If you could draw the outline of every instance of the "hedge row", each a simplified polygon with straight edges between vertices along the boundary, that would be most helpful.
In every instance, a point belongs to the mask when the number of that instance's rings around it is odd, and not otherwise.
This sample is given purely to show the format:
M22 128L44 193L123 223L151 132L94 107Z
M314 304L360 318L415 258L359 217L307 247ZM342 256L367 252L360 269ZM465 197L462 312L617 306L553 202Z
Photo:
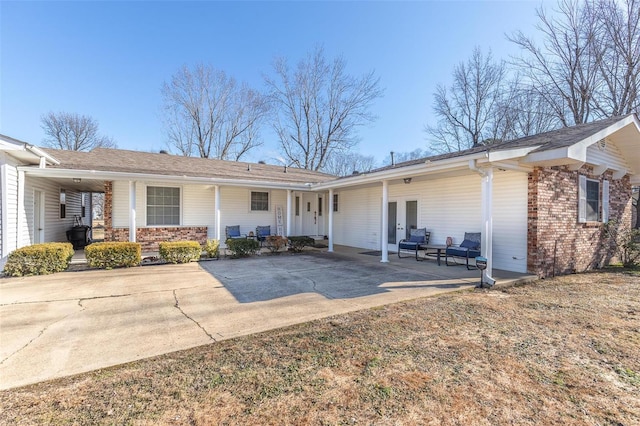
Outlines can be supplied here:
M258 252L259 248L259 242L255 240L251 239L239 238L234 239L227 239L226 242L227 247L231 253L231 257L235 258L244 257L250 256Z
M139 243L127 242L100 242L91 244L85 247L85 255L89 266L93 268L110 269L118 267L127 267L136 266L141 263L141 246Z
M43 275L63 271L67 269L74 254L73 246L69 243L44 243L23 247L15 250L9 254L8 258L3 271L5 275L15 277L31 275Z
M170 263L186 263L200 259L202 251L201 245L195 241L177 241L175 242L161 242L159 245L159 253L161 258Z

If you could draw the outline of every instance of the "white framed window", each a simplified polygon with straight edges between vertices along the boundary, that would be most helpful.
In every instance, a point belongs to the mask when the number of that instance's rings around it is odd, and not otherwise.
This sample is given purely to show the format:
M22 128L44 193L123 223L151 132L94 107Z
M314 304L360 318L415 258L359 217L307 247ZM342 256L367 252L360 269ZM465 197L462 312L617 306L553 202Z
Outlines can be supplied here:
M339 194L335 193L337 194L333 194L333 212L338 212L339 210L338 206L339 198Z
M297 196L295 198L295 216L300 216L300 198L301 197Z
M259 191L251 191L250 200L250 211L269 211L269 192Z
M609 219L609 181L605 180L601 181L585 177L587 176L579 175L579 194L578 217L578 222L582 223L589 222L601 222L606 223Z
M161 226L170 225L175 226L180 225L180 187L167 187L147 186L146 214L147 218L147 226Z
M318 197L318 216L322 216L323 214L323 199L322 197Z

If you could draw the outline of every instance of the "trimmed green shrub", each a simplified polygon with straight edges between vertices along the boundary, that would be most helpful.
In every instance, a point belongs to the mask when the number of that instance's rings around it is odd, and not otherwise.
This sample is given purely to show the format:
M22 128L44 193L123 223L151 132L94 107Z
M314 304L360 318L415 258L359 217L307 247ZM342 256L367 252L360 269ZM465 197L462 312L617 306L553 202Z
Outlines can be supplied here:
M89 266L94 268L109 269L120 267L125 267L138 266L141 262L141 246L139 243L127 242L101 242L91 244L85 247L85 253L87 260Z
M313 238L306 236L288 236L289 246L293 252L299 253L303 251L304 247L308 246L312 246L316 242Z
M288 241L286 237L276 235L273 235L266 237L265 242L267 248L273 253L278 253L280 249L284 248L287 245Z
M67 269L74 254L73 246L69 243L44 243L24 247L15 250L9 254L4 270L4 275L16 277L31 275L44 275L63 271Z
M235 258L244 257L250 256L256 253L259 249L259 245L258 241L251 239L238 238L236 239L227 239L226 242L227 247L231 252L231 257Z
M215 239L208 239L204 247L204 251L207 253L207 257L210 258L219 258L219 244L220 246L219 240Z
M159 243L159 253L161 258L170 263L186 263L199 260L202 252L202 246L196 241L176 241L174 242L163 242Z

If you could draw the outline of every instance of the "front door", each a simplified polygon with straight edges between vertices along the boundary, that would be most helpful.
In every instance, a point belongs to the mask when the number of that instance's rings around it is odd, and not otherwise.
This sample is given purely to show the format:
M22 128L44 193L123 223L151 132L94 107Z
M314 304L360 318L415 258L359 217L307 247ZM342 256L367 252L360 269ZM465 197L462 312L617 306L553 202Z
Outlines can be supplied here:
M317 195L314 193L302 193L301 201L302 229L302 235L306 235L309 236L318 234L318 220L317 199Z
M33 243L36 244L44 242L44 213L43 209L44 205L43 199L43 195L42 191L36 190L34 191L33 208L34 217L33 232Z
M409 238L410 230L417 228L417 201L409 199L401 199L388 202L388 251L397 251L398 241Z

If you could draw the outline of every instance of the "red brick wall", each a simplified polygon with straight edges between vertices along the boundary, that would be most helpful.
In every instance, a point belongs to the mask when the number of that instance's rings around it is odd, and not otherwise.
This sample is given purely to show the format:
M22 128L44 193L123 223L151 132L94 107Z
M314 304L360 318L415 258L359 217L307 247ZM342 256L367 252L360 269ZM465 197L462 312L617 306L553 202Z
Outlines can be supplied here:
M143 252L157 252L159 249L159 243L165 241L197 241L202 245L206 244L207 236L207 226L202 227L166 227L138 228L136 232L136 241L141 244ZM105 241L129 241L129 228L111 228L109 233L105 233Z
M631 223L631 187L628 176L618 180L614 180L611 172L605 172L602 176L594 175L591 166L583 166L579 171L571 171L565 166L537 168L529 174L528 189L528 271L542 277L583 271L601 267L609 263L613 255L609 241L602 233L602 223L596 222L578 223L578 178L579 174L601 181L608 180L610 187L609 215L611 220L616 220L623 227L629 227Z
M207 239L207 234L208 228L204 226L178 227L172 226L166 227L138 228L136 232L136 241L142 244L142 251L158 251L160 242L167 241L180 241L184 240L197 241L201 244L205 244ZM129 228L113 228L112 213L113 187L111 182L105 182L104 212L105 230L105 241L129 241Z

